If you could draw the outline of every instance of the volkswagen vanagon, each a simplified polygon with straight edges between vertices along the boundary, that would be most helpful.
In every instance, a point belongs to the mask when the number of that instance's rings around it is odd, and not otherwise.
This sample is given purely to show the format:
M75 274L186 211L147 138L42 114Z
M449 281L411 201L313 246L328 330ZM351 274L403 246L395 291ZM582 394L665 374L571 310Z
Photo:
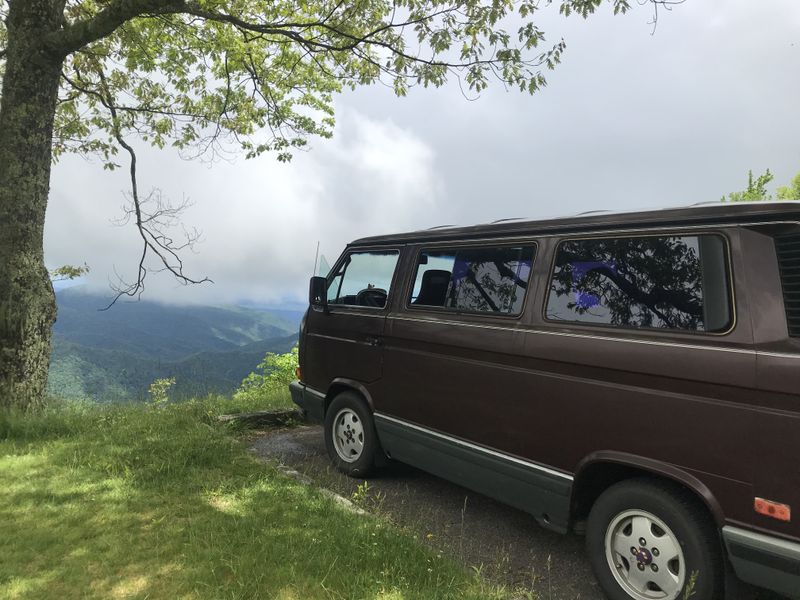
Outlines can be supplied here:
M337 468L362 478L389 459L402 461L527 511L545 528L584 534L590 560L603 591L613 600L677 600L693 584L694 600L723 598L727 569L745 581L800 598L800 202L711 205L621 214L594 214L544 221L509 221L471 227L443 228L360 239L350 244L326 277L311 278L309 308L300 330L300 379L290 385L295 403L324 424L325 443Z

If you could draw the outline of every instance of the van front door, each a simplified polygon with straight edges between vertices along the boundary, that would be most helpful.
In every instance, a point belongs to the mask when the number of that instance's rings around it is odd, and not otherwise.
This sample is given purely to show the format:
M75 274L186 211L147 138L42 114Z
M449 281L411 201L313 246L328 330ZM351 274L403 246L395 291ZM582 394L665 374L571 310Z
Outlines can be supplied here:
M380 378L382 360L381 349L387 306L387 301L399 256L399 249L355 249L347 251L328 275L327 310L311 308L307 316L305 348L306 357L304 379L312 388L325 393L335 380L348 380L367 386Z

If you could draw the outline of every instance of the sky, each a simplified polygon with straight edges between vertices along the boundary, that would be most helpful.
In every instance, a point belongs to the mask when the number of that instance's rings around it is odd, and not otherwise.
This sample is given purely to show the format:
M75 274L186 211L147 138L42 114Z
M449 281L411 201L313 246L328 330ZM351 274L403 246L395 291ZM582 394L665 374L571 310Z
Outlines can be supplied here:
M800 3L796 0L689 0L668 12L662 11L654 34L649 6L637 6L625 16L612 16L609 5L587 20L561 17L555 6L542 11L539 23L551 43L563 37L568 45L561 64L548 75L548 86L532 96L495 85L477 98L465 98L455 81L440 89L413 89L407 98L398 98L383 85L341 94L335 101L337 123L333 140L311 139L310 150L296 154L290 164L278 163L273 156L208 163L182 160L173 150L157 151L138 141L140 188L158 187L171 199L191 201L182 222L203 232L201 242L186 257L187 275L211 278L215 283L182 287L166 274L150 274L143 298L174 303L247 304L300 307L305 299L318 245L331 265L348 242L360 237L451 224L467 225L514 217L544 218L587 211L662 207L718 200L723 194L746 187L748 169L758 174L768 168L776 176L771 188L787 183L800 169ZM99 163L73 156L63 158L53 169L45 235L45 262L52 268L65 264L88 264L92 270L83 283L107 293L115 272L132 279L140 251L135 228L117 226L128 182L126 170L104 171Z

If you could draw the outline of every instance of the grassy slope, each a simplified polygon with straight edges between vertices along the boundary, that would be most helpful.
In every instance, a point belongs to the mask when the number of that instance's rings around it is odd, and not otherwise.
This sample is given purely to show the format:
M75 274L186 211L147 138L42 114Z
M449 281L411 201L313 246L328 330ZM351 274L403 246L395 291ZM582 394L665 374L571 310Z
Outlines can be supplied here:
M205 399L156 409L144 406L89 405L54 408L41 415L0 415L0 598L220 598L339 599L488 598L500 593L446 559L438 557L409 536L378 519L361 517L345 512L326 497L287 478L251 457L232 431L217 424L214 417L221 412L257 408L253 406L233 406L229 400ZM268 400L267 404L288 404L283 392Z

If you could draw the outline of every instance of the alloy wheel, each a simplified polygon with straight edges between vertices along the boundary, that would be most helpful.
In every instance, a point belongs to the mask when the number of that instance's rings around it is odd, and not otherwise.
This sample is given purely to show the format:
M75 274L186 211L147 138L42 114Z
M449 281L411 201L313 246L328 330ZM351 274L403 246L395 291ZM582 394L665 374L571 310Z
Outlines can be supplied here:
M354 411L349 408L343 408L337 413L333 423L333 442L337 455L344 461L350 463L357 461L363 452L364 444L364 430L362 422L358 415Z
M670 528L660 519L654 515L642 510L627 510L617 515L608 526L605 538L605 552L608 565L619 585L635 600L676 600L684 586L686 578L686 566L683 551L677 538Z

